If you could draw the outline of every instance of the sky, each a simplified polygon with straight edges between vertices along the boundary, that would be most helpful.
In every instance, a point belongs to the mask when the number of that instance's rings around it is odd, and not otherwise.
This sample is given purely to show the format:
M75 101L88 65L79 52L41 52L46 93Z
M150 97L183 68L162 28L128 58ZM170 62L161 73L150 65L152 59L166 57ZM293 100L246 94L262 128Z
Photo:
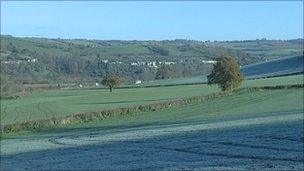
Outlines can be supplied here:
M287 40L285 39L303 38L303 1L226 1L153 1L91 1L87 2L83 1L1 1L1 34L7 34L20 37L36 37L59 38L67 38L72 39L77 38L111 40L171 40L175 39L208 40L245 40L262 38Z

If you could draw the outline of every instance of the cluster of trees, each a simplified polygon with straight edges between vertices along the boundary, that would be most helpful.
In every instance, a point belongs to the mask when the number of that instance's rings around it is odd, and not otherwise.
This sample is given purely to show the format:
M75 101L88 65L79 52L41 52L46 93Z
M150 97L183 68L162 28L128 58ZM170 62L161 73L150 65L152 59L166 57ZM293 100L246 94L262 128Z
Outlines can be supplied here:
M207 77L208 79L208 84L216 84L220 87L223 92L230 92L239 87L243 81L245 79L240 71L239 66L236 60L230 56L226 55L222 55L217 58L216 59L217 63L215 63L211 72ZM102 85L110 87L109 88L110 92L112 92L114 87L120 85L124 82L123 81L122 77L117 76L113 75L109 75L102 80ZM173 74L175 73L174 69L175 68L170 65L162 65L157 71L156 75L156 79L165 79L172 78Z
M25 95L24 93L25 91L23 87L21 82L13 78L10 78L6 76L1 74L0 79L1 79L0 90L0 98L2 99L17 98L23 96L21 95Z
M42 83L50 84L94 82L99 82L108 75L115 75L124 78L125 83L133 83L137 80L147 81L157 79L163 79L204 75L210 73L213 65L200 63L201 59L208 60L212 60L221 53L226 53L235 57L240 64L252 63L258 60L241 51L219 47L213 47L201 42L188 40L142 41L100 41L78 40L50 39L45 39L17 38L9 36L1 36L1 61L7 60L16 61L30 57L39 60L33 63L31 62L11 63L1 63L1 75L6 76L10 81L1 82L1 86L4 92L20 91L20 86L6 86L12 84L16 85ZM177 64L165 65L156 68L145 66L133 66L129 64L135 61L174 61L178 62ZM104 58L110 61L122 61L123 63L119 64L107 63L103 62Z
M240 71L237 61L233 58L227 55L222 55L216 58L217 63L213 67L211 74L208 75L208 84L218 84L222 91L231 91L240 86L244 78ZM17 98L23 96L26 92L23 86L22 82L14 77L11 78L6 75L1 74L1 98ZM171 78L180 77L183 71L179 65L163 65L157 69L153 75L149 71L151 77L154 76L154 79L167 79ZM104 79L101 82L102 85L109 87L110 92L112 92L114 87L121 85L124 81L123 77L116 75L112 73L105 73ZM71 72L68 69L67 72Z
M159 69L146 66L133 66L128 63L115 64L108 62L107 63L103 62L101 58L96 58L92 59L72 57L62 57L45 55L43 56L36 56L38 61L34 63L26 62L22 62L19 64L1 64L1 73L7 75L14 76L24 83L67 83L71 81L74 82L92 82L97 81L108 75L117 75L125 77L127 83L132 83L137 79L145 81L157 79L175 78L201 75L209 73L211 69L211 65L204 64L195 60L190 60L181 63L161 66ZM161 74L160 70L169 70L162 75Z

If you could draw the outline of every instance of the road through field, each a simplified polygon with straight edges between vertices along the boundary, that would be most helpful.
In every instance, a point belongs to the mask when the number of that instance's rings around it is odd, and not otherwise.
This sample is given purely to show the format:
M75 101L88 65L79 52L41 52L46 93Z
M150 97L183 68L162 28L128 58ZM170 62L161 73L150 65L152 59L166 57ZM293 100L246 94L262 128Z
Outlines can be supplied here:
M40 170L77 169L101 169L105 170L136 169L209 169L248 169L252 168L283 169L302 169L304 160L303 151L303 112L300 110L286 111L279 114L273 113L267 116L257 117L249 117L245 119L235 119L226 121L198 123L192 122L173 124L158 125L158 124L128 128L114 128L105 131L97 127L30 137L8 139L1 141L2 157L2 165L4 170L18 169Z

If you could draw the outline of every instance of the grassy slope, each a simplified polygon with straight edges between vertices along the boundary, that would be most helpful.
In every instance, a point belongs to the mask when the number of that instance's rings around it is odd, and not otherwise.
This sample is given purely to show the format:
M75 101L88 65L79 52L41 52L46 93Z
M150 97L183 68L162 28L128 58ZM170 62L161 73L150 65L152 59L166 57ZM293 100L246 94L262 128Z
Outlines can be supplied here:
M291 89L289 90L267 90L251 93L236 94L236 95L215 99L208 101L181 106L170 109L165 109L155 112L146 112L138 114L126 115L119 117L113 117L97 123L93 123L89 125L81 125L75 127L89 127L102 126L105 128L115 128L134 127L144 125L158 125L189 122L190 123L203 122L223 121L253 117L275 115L285 111L303 111L303 89Z
M295 73L302 72L304 71L303 64L303 54L302 56L298 56L294 57L284 58L261 63L250 65L245 66L241 68L241 70L246 77L258 77L269 76L278 75L291 74Z
M136 56L134 60L143 55L148 55L152 58L161 54L159 54L150 50L146 45L151 45L156 44L162 48L167 49L171 57L176 57L189 58L196 57L201 58L208 54L208 58L217 54L216 51L220 51L219 46L227 48L225 51L230 51L235 49L240 50L253 55L262 54L267 58L274 58L300 55L304 47L299 43L276 41L256 42L258 41L246 42L215 42L207 43L208 47L204 42L196 42L190 41L184 42L168 41L159 42L161 41L108 41L86 40L53 39L39 38L22 38L5 36L1 36L1 50L8 50L6 48L11 42L18 50L27 49L31 51L35 51L39 54L48 54L52 56L78 56L81 54L85 53L87 58L95 58L98 54L104 58L116 58L122 60L118 57L113 57L117 55ZM5 58L10 52L4 51L1 54L1 58Z
M134 105L144 104L175 99L207 94L218 91L218 89L214 86L190 85L192 86L184 86L153 88L122 89L118 89L111 93L107 90L63 90L41 91L37 91L22 99L16 100L5 100L1 101L1 120L2 124L11 123L19 121L32 120L67 115L79 113L120 107Z
M143 126L149 126L154 127L185 123L183 124L209 123L239 119L252 118L266 116L277 116L286 114L286 113L294 111L299 113L303 112L303 89L281 89L277 90L266 90L249 93L242 93L197 103L193 103L188 105L176 107L169 109L164 109L153 112L148 112L134 113L120 116L110 117L104 120L84 124L61 126L55 128L30 132L22 132L5 135L5 138L13 137L19 135L27 135L31 134L36 137L50 135L55 135L59 136L62 135L86 132L90 130L95 131L113 131L111 132L122 131L131 128L139 128Z
M299 74L301 75L294 75L281 77L263 78L252 80L246 80L246 82L242 85L246 87L249 86L262 86L281 85L287 85L294 84L303 83L304 79L303 75ZM198 77L194 77L180 78L172 79L156 80L152 82L146 82L140 85L146 86L163 85L185 84L199 83L203 83L207 82L207 80L206 76L196 76Z
M257 86L265 86L282 85L286 85L299 84L303 84L304 82L304 75L302 74L298 75L295 75L279 77L265 78L260 79L250 80L245 81L243 85L244 87Z
M220 91L216 86L196 85L189 85L187 86L161 87L149 88L118 89L111 93L106 90L68 90L36 91L21 99L15 100L1 100L1 124L7 124L20 121L33 120L68 115L85 112L122 107L133 105L145 104L175 99L176 98L182 98L207 94ZM296 76L280 77L275 78L254 80L246 81L244 84L245 87L250 86L276 85L295 84L303 83L303 75Z
M241 70L244 75L246 79L258 78L274 76L284 75L302 72L304 71L303 64L303 56L298 56L296 57L292 57L275 60L260 63L251 65L248 65L241 68ZM148 86L146 85L158 85L179 84L185 84L198 83L207 82L207 80L206 76L198 76L194 77L180 78L168 79L160 80L156 80L152 82L146 82L140 85ZM286 77L286 79L298 79L296 78L300 76L293 76L289 77Z
M289 57L299 55L301 55L303 50L303 44L301 43L297 43L285 41L276 41L268 40L266 41L260 41L240 42L223 42L211 43L211 45L222 46L229 48L232 48L241 50L248 53L253 54L265 56L269 59L273 59L283 57Z

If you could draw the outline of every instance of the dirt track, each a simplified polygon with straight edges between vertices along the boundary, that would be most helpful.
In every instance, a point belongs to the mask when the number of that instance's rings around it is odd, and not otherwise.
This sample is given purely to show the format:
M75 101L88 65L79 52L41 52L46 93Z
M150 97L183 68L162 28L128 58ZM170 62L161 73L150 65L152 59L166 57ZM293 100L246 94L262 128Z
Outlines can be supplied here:
M185 123L179 124L143 126L132 128L118 128L101 131L99 128L84 128L79 130L13 139L9 139L1 141L2 157L2 164L4 170L19 169L39 170L46 169L51 169L55 170L62 169L83 169L87 170L96 169L108 170L133 169L149 169L153 170L158 169L194 169L203 170L218 169L222 170L233 169L271 169L275 170L290 169L300 170L303 169L304 156L303 151L303 113L300 111L292 111L285 114L277 116L272 115L265 117L209 123Z

